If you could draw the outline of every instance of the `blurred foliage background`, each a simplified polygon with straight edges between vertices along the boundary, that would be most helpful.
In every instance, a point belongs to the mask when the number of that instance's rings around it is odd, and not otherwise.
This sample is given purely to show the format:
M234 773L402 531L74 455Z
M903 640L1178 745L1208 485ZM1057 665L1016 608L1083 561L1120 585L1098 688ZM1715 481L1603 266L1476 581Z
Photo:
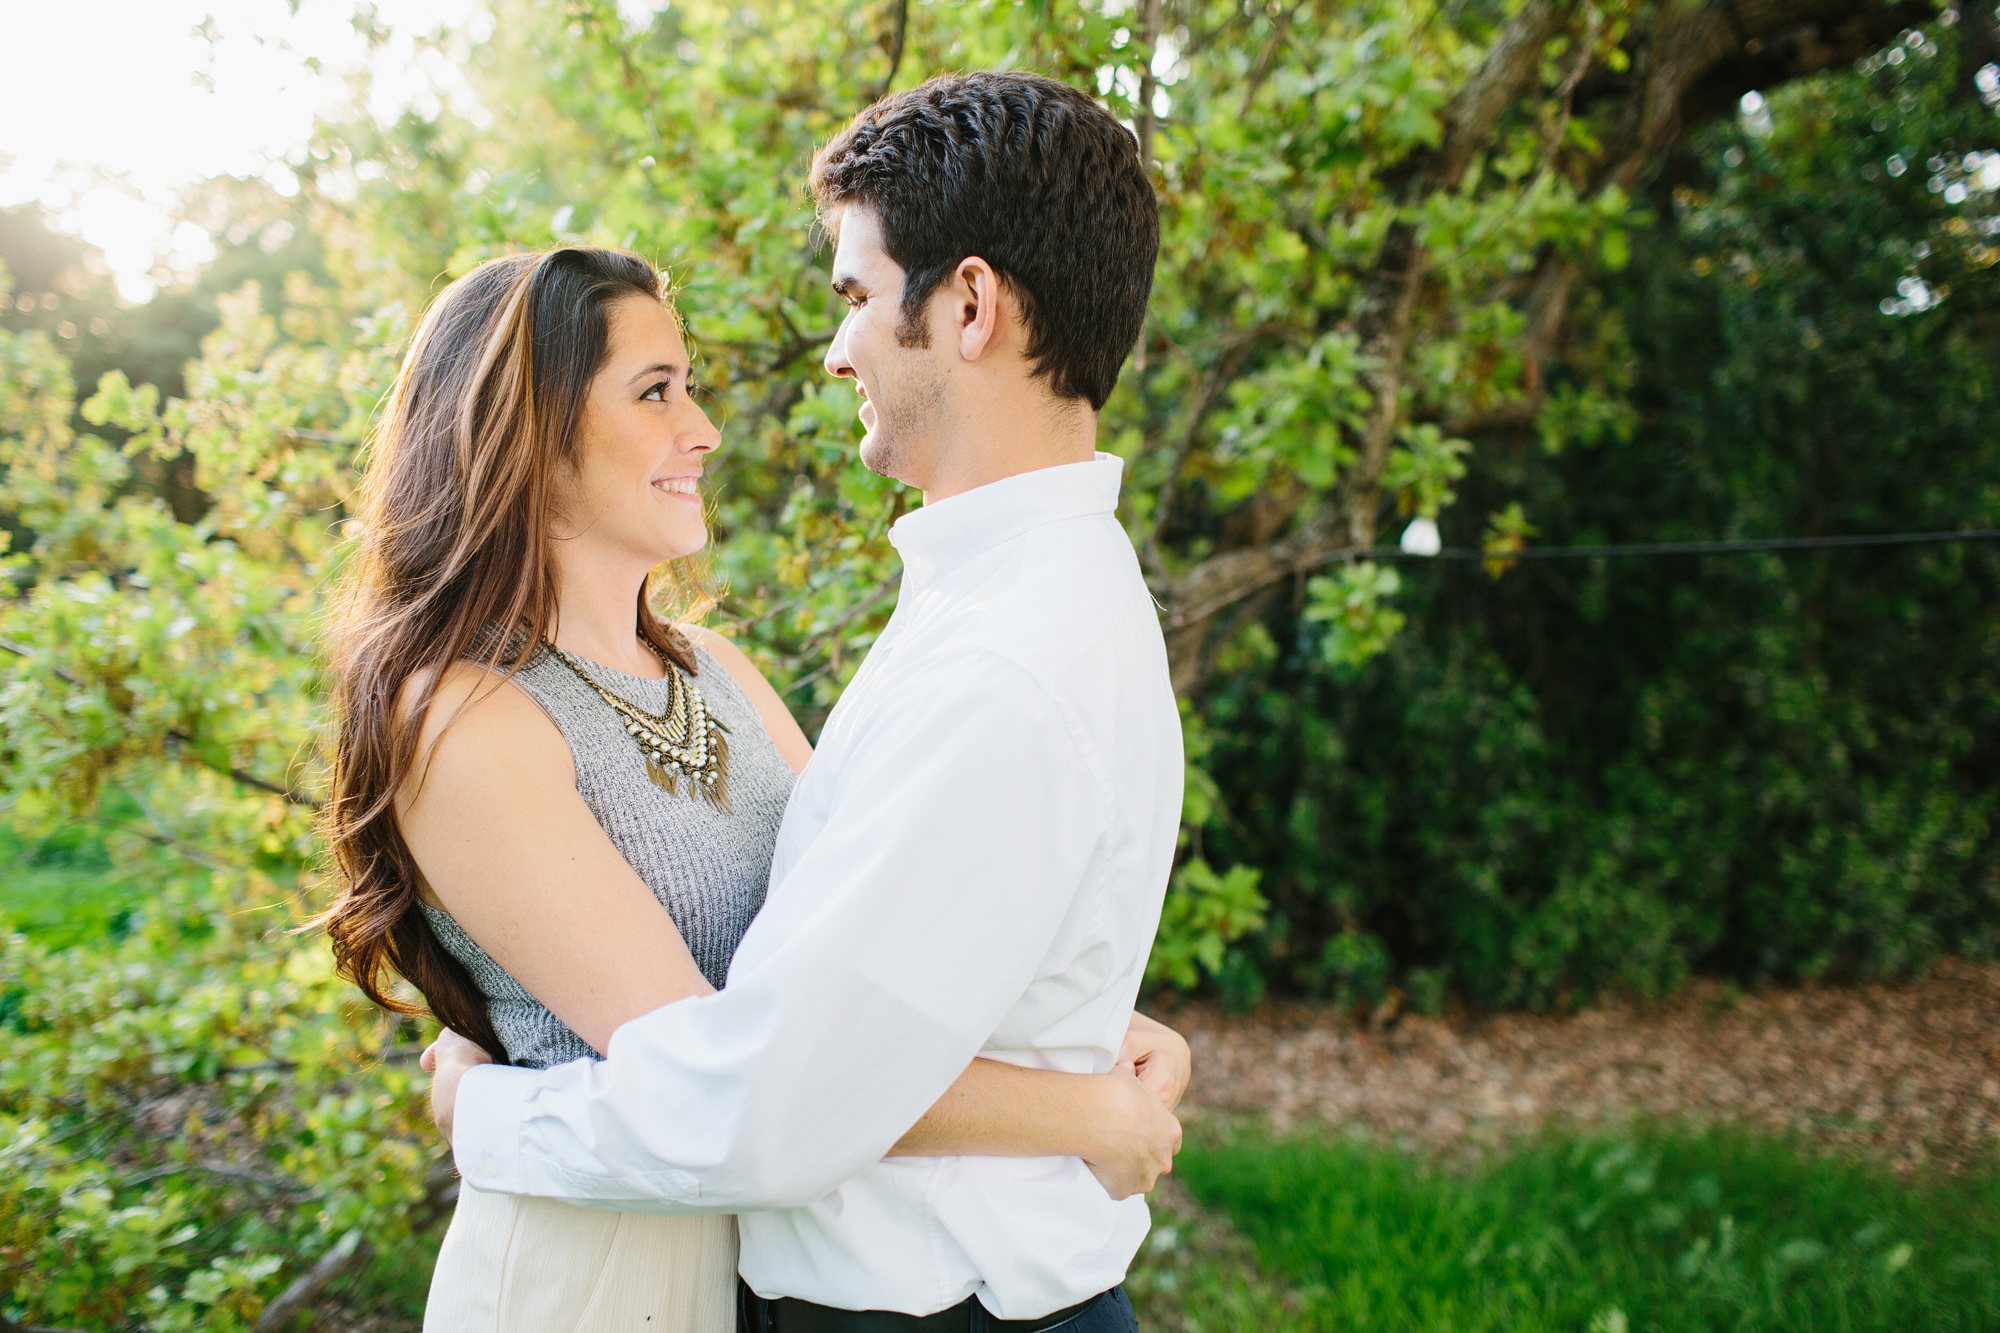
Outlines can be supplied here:
M1215 745L1205 764L1230 798L1210 838L1214 856L1259 867L1274 911L1228 964L1225 986L1250 997L1268 984L1375 1003L1395 984L1426 1009L1452 994L1492 1007L1573 1003L1609 989L1657 997L1696 972L1748 983L1897 976L1946 951L1986 959L2000 946L2000 550L1989 544L1713 556L1523 562L1495 580L1473 564L1401 565L1404 631L1362 668L1327 663L1292 605L1272 607L1242 634L1239 661L1202 708ZM1478 453L1442 526L1449 545L1477 546L1479 517L1519 503L1549 545L1993 528L2000 515L2000 335L1994 217L1954 208L1952 166L1971 143L1993 141L1991 113L1951 103L1944 60L1912 45L1845 75L1777 90L1756 115L1709 128L1664 163L1629 262L1592 294L1623 391L1616 415Z
M894 607L897 567L885 530L914 499L855 462L854 394L817 365L839 317L800 184L811 149L873 97L949 68L1026 67L1078 82L1134 125L1162 192L1163 253L1148 330L1105 414L1101 444L1129 462L1122 515L1161 602L1189 736L1188 809L1151 984L1246 1004L1273 990L1366 1008L1563 1007L1716 974L1740 982L1889 976L2000 948L2000 550L1986 544L1625 560L1509 561L1519 546L2000 528L2000 15L1917 3L1245 3L1241 0L676 4L634 23L609 2L492 0L490 28L427 35L464 71L469 92L433 114L329 117L289 160L299 191L225 178L190 189L185 208L219 250L195 282L126 307L84 249L30 208L0 214L0 578L0 786L10 867L0 914L0 1318L101 1328L291 1328L309 1318L407 1317L454 1188L412 1093L419 1026L385 1027L331 977L320 942L288 933L321 893L311 820L324 762L318 622L369 427L417 313L446 280L493 254L577 240L630 246L671 268L726 449L713 467L719 626L745 644L814 731ZM1391 561L1381 550L1415 517L1488 562Z

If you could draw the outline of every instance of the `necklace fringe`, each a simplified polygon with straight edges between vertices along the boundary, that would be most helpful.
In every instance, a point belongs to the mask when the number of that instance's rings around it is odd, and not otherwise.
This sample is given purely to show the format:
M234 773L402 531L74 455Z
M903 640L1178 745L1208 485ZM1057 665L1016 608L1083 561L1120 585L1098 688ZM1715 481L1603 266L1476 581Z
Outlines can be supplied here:
M723 814L733 813L728 796L729 761L726 726L711 714L697 686L669 659L654 649L666 670L670 693L666 712L655 714L610 691L587 672L581 660L549 642L550 651L612 708L641 751L649 780L672 797L685 793Z

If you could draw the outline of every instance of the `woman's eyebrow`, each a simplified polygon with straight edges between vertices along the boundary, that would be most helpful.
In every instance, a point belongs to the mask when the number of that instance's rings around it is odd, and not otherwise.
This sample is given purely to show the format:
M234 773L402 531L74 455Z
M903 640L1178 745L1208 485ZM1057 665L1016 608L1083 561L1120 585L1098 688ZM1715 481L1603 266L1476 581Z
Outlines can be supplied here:
M664 375L670 378L681 373L684 367L673 363L656 363L640 370L628 379L628 384L649 376L658 375Z

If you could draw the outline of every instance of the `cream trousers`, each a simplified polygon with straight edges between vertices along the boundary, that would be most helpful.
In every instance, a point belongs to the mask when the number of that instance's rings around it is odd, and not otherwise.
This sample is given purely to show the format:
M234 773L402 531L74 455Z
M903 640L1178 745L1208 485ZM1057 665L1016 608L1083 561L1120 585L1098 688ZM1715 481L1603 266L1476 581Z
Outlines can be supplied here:
M462 1185L452 1221L440 1250L424 1318L423 1333L734 1333L736 1302L737 1227L733 1215L670 1216L599 1211L545 1199L486 1192Z

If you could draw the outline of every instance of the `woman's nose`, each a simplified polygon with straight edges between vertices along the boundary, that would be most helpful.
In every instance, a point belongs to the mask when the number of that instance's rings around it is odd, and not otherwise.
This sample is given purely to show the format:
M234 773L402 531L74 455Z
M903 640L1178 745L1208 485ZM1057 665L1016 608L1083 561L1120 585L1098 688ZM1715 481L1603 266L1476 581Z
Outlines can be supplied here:
M710 419L706 411L699 406L692 404L695 421L689 423L690 429L684 431L681 442L690 452L706 453L717 449L721 442L720 432Z

